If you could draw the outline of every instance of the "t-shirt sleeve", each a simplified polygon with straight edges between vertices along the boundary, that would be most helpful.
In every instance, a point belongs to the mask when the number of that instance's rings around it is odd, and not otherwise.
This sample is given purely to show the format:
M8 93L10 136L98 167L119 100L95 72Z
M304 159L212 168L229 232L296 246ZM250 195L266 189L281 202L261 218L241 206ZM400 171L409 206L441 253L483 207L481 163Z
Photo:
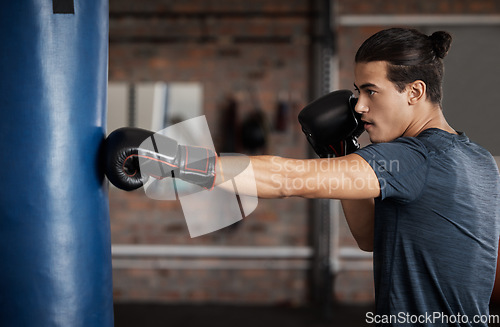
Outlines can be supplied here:
M426 148L420 141L415 138L408 138L399 138L391 142L385 143L372 144L357 151L355 153L361 156L372 168L377 176L381 190L380 198L383 200L389 198L402 203L407 203L416 199L420 194L426 181L428 169L428 152Z

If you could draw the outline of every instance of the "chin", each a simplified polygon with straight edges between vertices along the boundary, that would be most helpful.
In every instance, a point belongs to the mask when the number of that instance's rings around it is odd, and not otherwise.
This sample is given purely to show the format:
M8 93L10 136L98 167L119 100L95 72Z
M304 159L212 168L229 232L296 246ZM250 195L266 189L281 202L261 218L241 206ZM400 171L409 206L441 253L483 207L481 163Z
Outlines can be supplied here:
M370 142L374 144L379 143L383 142L378 138L377 137L372 135L369 132L368 135L369 133L369 138Z

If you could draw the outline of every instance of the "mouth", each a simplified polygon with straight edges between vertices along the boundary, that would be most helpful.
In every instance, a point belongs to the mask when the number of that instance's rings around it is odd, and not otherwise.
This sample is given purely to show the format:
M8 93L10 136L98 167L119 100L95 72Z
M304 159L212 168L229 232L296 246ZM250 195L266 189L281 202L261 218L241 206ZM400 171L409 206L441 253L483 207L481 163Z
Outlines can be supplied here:
M363 126L364 124L364 129L368 131L368 129L370 129L374 124L371 122L367 122L369 121L362 120Z

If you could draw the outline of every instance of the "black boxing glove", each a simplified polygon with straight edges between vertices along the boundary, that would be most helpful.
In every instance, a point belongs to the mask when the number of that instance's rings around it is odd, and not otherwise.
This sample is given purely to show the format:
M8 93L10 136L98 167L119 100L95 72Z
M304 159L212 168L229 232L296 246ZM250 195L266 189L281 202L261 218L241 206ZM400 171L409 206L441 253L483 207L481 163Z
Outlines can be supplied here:
M104 157L105 173L111 183L122 190L130 191L141 187L149 176L159 179L170 177L178 178L190 183L201 186L206 189L213 189L215 180L215 169L217 157L214 151L207 148L194 146L178 145L177 141L163 135L139 128L125 127L113 131L106 139L104 143Z
M364 129L361 119L361 115L354 111L357 100L351 91L347 90L338 90L325 95L315 100L302 109L298 117L302 130L316 153L320 158L337 157L347 155L359 149L357 138L363 133Z

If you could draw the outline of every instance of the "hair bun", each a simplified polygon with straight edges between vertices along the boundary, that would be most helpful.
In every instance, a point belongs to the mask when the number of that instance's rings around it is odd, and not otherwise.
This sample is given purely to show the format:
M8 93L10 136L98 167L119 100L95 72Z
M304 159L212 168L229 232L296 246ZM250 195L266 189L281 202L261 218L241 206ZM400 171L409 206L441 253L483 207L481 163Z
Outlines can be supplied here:
M437 57L443 59L447 54L451 46L452 38L452 37L448 32L444 31L438 31L436 32L435 32L429 37L432 43L433 49Z

